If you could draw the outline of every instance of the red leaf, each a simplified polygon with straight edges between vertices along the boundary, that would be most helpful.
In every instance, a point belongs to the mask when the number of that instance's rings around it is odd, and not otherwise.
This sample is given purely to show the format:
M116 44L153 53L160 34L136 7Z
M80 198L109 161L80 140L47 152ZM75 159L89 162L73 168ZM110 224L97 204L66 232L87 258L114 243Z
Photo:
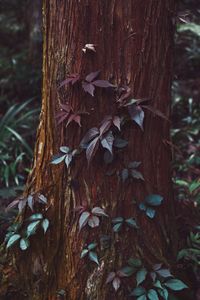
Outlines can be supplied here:
M71 115L70 115L67 122L66 126L67 128L69 124L73 121L74 121L81 127L80 121L81 119L79 115L73 114Z
M130 96L131 92L131 89L128 87L124 88L122 88L122 90L120 94L120 97L117 102L124 102L122 101L126 99Z
M168 118L159 110L149 105L142 105L142 107L147 109L156 115L168 121L169 122L170 122Z
M81 144L86 144L90 141L95 137L98 135L99 135L99 131L98 128L94 127L94 128L89 129L85 136L83 138L81 142Z
M82 84L82 86L85 92L89 93L91 96L94 96L94 92L95 88L93 84L92 83L88 83L83 81Z
M58 125L64 121L64 120L68 118L69 114L70 113L63 113L62 117L60 117L60 119L58 121Z
M98 149L99 145L99 137L97 137L93 140L91 141L86 150L86 156L88 161L88 165L90 163Z
M81 117L78 115L74 115L74 120L81 128Z
M91 82L99 75L101 71L95 71L97 72L92 72L85 77L87 78L85 78L87 82Z
M106 88L110 87L114 87L114 85L112 85L109 81L105 80L98 80L91 82L94 83L92 84L98 87Z
M119 130L120 132L120 125L121 121L120 117L116 116L114 116L113 119L113 123Z
M68 75L70 76L68 77L63 81L61 83L59 87L60 88L65 85L71 83L72 83L72 85L74 84L79 80L80 76L79 74L70 74L72 75Z
M64 111L69 112L73 109L72 108L71 105L67 104L60 104L60 106Z

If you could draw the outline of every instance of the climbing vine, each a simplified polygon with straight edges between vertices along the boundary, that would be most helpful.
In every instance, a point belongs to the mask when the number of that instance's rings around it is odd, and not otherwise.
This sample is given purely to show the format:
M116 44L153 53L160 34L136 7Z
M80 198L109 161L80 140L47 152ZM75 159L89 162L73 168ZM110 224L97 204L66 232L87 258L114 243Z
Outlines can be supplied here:
M88 165L91 164L99 149L103 150L103 159L106 164L112 164L117 151L124 151L129 142L122 138L123 131L127 122L134 126L138 126L144 132L144 127L145 109L167 121L169 120L162 112L149 105L150 98L136 99L132 97L132 92L130 88L126 86L117 86L104 79L99 79L101 71L97 70L92 72L85 76L78 74L69 74L58 86L58 91L66 87L76 89L82 88L84 93L86 93L95 100L96 94L96 89L112 90L112 95L116 107L114 115L105 115L100 123L85 132L76 149L73 149L67 145L61 145L58 153L52 157L51 164L56 165L61 163L65 164L68 170L73 167L73 162L77 156L81 155L85 152ZM130 258L126 265L117 270L113 270L107 275L106 284L111 284L115 292L119 289L125 280L129 277L134 276L136 286L126 293L138 300L156 300L160 297L168 300L169 290L178 291L188 287L183 282L173 277L169 270L159 262L153 266L147 266L138 258ZM30 238L42 229L45 234L49 227L49 220L45 217L46 209L41 207L41 205L47 205L47 198L42 194L36 193L14 201L9 208L18 205L20 214L27 206L33 213L21 223L15 224L9 228L8 232L5 239L6 247L10 248L18 243L21 250L26 250L30 244ZM110 216L102 207L96 206L92 207L87 202L82 205L75 208L77 215L77 220L79 231L91 229L101 226L102 220L110 224L111 232L114 236L122 234L124 230L128 231L140 232L141 227L136 216ZM90 119L90 115L85 109L75 109L68 100L64 103L60 103L58 108L59 112L55 114L55 120L58 126L64 125L68 130L72 123L78 127L82 127L81 121L82 117ZM115 172L122 184L129 184L133 181L145 182L145 179L139 169L142 162L136 161L130 161L127 165ZM157 194L151 194L146 196L143 202L137 204L138 213L144 213L147 218L152 222L164 200L162 196ZM80 254L80 258L85 261L88 260L99 266L102 260L99 249L99 243L101 248L101 242L91 241L89 243L86 241ZM88 51L96 52L95 48L93 44L87 44L83 49L84 53ZM109 236L105 236L103 241L105 248L109 248L110 240Z

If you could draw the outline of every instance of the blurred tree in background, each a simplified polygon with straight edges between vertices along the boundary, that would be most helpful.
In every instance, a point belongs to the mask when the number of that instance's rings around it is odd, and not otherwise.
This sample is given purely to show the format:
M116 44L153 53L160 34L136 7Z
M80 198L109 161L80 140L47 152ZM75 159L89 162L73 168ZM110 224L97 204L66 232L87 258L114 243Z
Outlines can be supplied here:
M41 86L42 45L42 32L41 28L42 2L39 0L32 1L24 0L20 1L12 0L0 1L0 35L1 39L0 52L0 198L4 199L16 195L16 191L22 189L29 168L33 153L33 144L40 104Z

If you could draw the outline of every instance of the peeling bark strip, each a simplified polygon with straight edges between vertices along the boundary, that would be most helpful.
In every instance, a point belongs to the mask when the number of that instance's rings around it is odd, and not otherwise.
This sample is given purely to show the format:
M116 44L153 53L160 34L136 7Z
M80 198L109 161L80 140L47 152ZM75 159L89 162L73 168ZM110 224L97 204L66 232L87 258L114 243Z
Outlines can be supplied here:
M177 244L176 231L174 224L174 213L171 189L170 161L171 157L170 150L162 141L169 140L169 123L155 116L149 112L145 112L144 133L136 124L130 123L123 128L122 135L130 144L118 155L118 159L113 164L115 170L120 170L131 161L142 161L141 170L146 182L137 180L127 183L122 183L117 176L106 176L107 172L113 169L103 164L103 152L99 151L88 169L84 152L77 158L68 172L63 164L58 166L50 164L52 155L58 153L60 146L65 145L76 149L85 134L91 127L98 127L105 116L119 114L112 91L97 89L93 98L75 85L58 89L62 81L70 74L80 74L84 77L91 72L101 69L101 78L108 80L115 85L128 85L131 89L133 98L150 98L152 106L169 116L170 108L170 89L172 73L173 30L172 21L175 0L108 0L44 0L43 7L44 26L43 89L42 108L35 151L34 166L27 184L27 192L42 190L49 200L48 218L52 223L46 240L38 240L37 236L28 256L20 260L19 267L22 279L29 287L30 299L51 300L56 299L56 291L65 290L67 300L90 300L127 299L127 282L132 287L136 286L134 280L124 279L125 285L115 294L111 286L105 284L108 273L123 266L130 256L141 257L144 262L148 264L163 262L167 264ZM113 235L110 221L103 219L99 228L87 228L78 233L78 216L75 212L75 207L82 205L85 201L90 205L102 207L112 218L120 216L135 217L140 225L140 230L125 232L117 238ZM103 234L110 235L112 247L99 253L102 258L99 267L80 258L80 254L84 244L97 240ZM66 128L64 124L56 126L55 117L59 110L59 104L68 101L74 109L90 112L81 119L81 128L74 122ZM139 204L145 196L152 193L161 194L165 199L154 220L150 220L138 210L138 205L133 203L134 198ZM36 257L40 257L41 270L38 277L31 274L30 268L34 269ZM94 44L97 52L81 51L86 44Z

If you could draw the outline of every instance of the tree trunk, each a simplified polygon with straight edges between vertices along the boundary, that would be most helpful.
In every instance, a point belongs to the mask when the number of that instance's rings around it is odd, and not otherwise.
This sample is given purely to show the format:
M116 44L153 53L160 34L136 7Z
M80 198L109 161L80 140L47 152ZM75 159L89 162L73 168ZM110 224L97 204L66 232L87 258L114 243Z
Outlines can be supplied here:
M132 121L125 123L121 130L121 138L128 140L128 146L119 151L115 160L109 166L103 162L103 149L99 149L88 168L85 152L80 153L68 169L63 162L57 166L50 164L53 155L59 153L59 146L68 146L74 149L78 147L82 138L90 128L98 126L106 115L123 115L127 108L119 109L115 100L116 96L112 89L96 88L94 97L84 92L78 84L70 85L57 89L61 82L70 74L78 73L83 77L94 71L101 70L100 78L108 80L117 86L127 86L131 88L131 98L150 98L149 104L169 117L171 100L170 95L172 73L173 27L172 21L175 5L173 0L119 0L115 1L85 0L76 1L64 0L44 0L44 42L43 65L43 89L42 108L35 151L34 166L27 184L27 193L41 191L48 199L48 208L46 214L50 222L50 227L45 237L41 239L36 236L27 253L17 258L22 279L29 287L31 299L56 299L56 292L62 289L66 294L65 298L72 300L127 299L129 285L132 289L135 285L134 277L123 279L121 286L116 294L111 284L106 284L106 279L109 273L124 266L130 257L140 257L147 266L157 263L170 264L177 247L177 243L170 169L171 151L168 145L170 123L145 109L144 132ZM92 207L102 207L111 218L101 218L100 226L95 228L85 227L79 232L78 225L79 216L74 209L86 202ZM76 109L90 112L81 116L82 128L73 122L66 128L66 123L57 126L55 116L59 111L60 104L68 101ZM154 219L149 218L137 206L148 194L158 194L164 197L162 205L158 207ZM123 183L117 175L130 161L141 161L140 170L145 180L127 180ZM121 216L126 218L135 217L140 229L125 229L117 234L113 233L110 219ZM81 259L80 254L85 244L102 241L97 250L100 262L99 267L85 258ZM96 52L87 50L85 54L82 50L85 44L95 44ZM110 239L110 247L103 249L102 238L106 234ZM105 175L109 173L113 176Z

